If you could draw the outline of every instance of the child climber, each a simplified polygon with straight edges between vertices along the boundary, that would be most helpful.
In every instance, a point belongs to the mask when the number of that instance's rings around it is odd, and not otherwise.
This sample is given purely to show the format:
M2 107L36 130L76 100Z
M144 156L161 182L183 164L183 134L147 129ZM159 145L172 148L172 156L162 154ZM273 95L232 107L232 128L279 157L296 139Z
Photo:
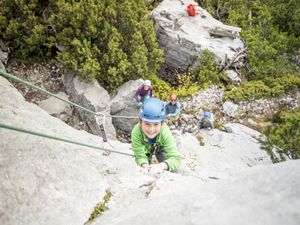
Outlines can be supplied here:
M145 80L143 84L140 86L139 87L135 93L134 97L135 101L135 105L138 109L141 106L146 99L153 96L153 90L151 85L151 81L149 80Z
M207 128L208 129L214 129L214 122L213 113L209 112L204 112L202 116L201 118L200 116L199 123L199 129Z
M165 104L160 100L156 98L148 98L141 107L139 117L140 121L133 129L131 133L132 150L133 150L135 157L136 164L142 167L144 171L153 172L161 172L165 170L174 171L180 166L181 158L177 148L175 140L171 133L169 127L163 122L165 117ZM152 164L152 156L155 156L158 162L157 164Z

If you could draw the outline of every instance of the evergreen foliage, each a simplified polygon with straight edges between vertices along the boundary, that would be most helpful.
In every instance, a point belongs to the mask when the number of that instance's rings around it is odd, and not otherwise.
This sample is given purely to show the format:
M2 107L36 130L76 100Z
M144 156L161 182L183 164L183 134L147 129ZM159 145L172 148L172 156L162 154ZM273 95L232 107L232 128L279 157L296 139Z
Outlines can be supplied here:
M284 160L286 156L291 159L300 159L300 113L299 109L295 112L281 112L278 116L274 118L274 126L269 126L264 132L267 138L267 141L262 142L264 146L264 149L268 150L268 151L272 158L274 162L278 162ZM276 148L279 155L279 157L271 150Z
M236 100L247 100L255 98L268 97L283 93L282 90L287 90L292 86L298 86L299 68L299 62L293 60L293 55L300 55L300 38L299 34L300 20L300 1L296 0L287 1L281 0L232 0L228 1L212 0L198 0L199 4L207 10L218 19L227 24L237 26L242 28L241 37L246 43L248 56L246 66L243 70L244 77L251 82L243 85L240 90L234 90L227 94L228 98ZM275 86L275 90L271 90L274 86L274 82L268 82L271 80L281 83ZM285 81L280 82L281 78ZM291 85L291 82L296 82Z
M179 78L179 83L177 87L173 87L168 83L156 77L152 78L153 87L155 94L155 96L165 101L168 101L170 97L170 94L176 94L178 98L181 98L189 96L194 93L195 93L200 89L199 85L196 84L191 81L191 76L186 74L178 74Z
M193 82L198 84L203 87L206 87L211 85L212 84L220 84L225 81L227 80L227 78L225 74L219 71L214 54L210 52L210 51L206 49L201 54L198 58L199 64L195 69L191 72L193 77Z
M89 0L56 0L41 1L37 0L0 0L0 37L7 41L10 47L21 56L29 59L34 56L44 59L56 57L65 64L65 68L77 71L83 79L88 80L96 78L102 86L111 91L130 79L156 77L156 72L163 61L163 53L158 46L152 21L148 19L147 13L161 1L157 0L150 4L143 0L109 0L105 1ZM280 94L292 87L299 87L299 75L296 63L292 60L294 55L300 54L300 9L300 2L296 0L287 1L281 0L232 0L228 1L212 0L198 0L201 6L224 23L238 26L242 28L241 36L246 42L248 55L246 65L242 72L249 82L245 82L242 86L227 93L226 98L236 101L247 100L273 96ZM201 66L184 74L177 74L182 79L190 74L189 81L178 86L178 90L158 80L158 84L163 87L159 92L166 90L174 90L186 97L186 92L208 86L214 83L220 84L227 83L226 76L219 72L212 54L205 50L199 59Z
M12 49L24 58L35 56L46 58L56 57L65 63L65 68L77 71L82 78L88 80L96 78L102 86L111 91L128 80L153 76L163 61L163 51L158 47L153 22L145 14L145 0L109 0L105 1L89 0L50 0L46 1L30 0L0 0L0 25L1 37L7 41Z
M271 78L267 78L263 81L264 80L255 80L243 83L242 87L234 87L230 90L226 92L224 96L225 100L229 100L237 102L242 101L249 101L257 99L277 96L284 93L285 91L300 87L300 76L296 75L286 75L285 77Z
M179 97L186 97L191 95L196 92L202 88L206 88L213 84L221 85L228 80L227 79L224 73L220 72L216 62L214 54L208 50L204 50L198 57L195 57L195 60L198 60L198 65L195 69L189 68L183 73L176 74L178 82L177 86L173 87L169 84L157 78L153 78L154 84L154 89L156 94L161 98L165 100L168 100L170 96L170 93L174 93Z

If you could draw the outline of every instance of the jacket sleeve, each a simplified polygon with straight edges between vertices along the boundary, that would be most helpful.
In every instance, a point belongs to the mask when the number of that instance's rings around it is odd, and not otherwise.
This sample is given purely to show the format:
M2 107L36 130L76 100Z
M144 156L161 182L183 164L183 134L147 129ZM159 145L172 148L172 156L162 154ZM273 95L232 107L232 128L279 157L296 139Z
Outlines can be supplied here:
M180 166L181 162L181 158L180 154L177 149L176 142L168 126L165 124L163 128L162 134L162 145L164 150L166 154L168 159L165 162L168 164L170 172L175 170Z
M140 93L142 86L140 86L135 93L134 97L136 101L138 101L138 97Z
M177 102L176 105L176 109L174 113L174 115L179 115L180 114L180 110L181 106L179 102Z
M136 164L140 166L145 163L148 164L148 158L146 155L146 151L147 153L146 147L144 143L143 136L141 132L140 126L138 123L133 129L131 133L131 146L135 156L135 160Z
M169 116L176 116L180 114L180 108L181 106L179 102L176 103L176 108L174 113L166 114Z
M165 114L167 117L169 113L168 106L168 102L165 102Z

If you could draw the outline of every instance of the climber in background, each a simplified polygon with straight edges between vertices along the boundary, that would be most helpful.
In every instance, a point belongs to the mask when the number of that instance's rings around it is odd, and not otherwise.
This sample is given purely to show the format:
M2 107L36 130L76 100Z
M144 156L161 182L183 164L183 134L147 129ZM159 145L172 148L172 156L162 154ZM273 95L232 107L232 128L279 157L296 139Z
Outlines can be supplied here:
M209 112L204 112L201 117L197 118L199 117L195 116L199 121L199 129L207 128L208 129L214 129L214 120L213 113Z
M180 164L181 160L181 156L177 149L176 142L167 124L164 123L165 115L165 104L160 100L156 98L148 98L141 107L139 117L139 123L135 125L131 133L131 146L134 153L135 157L136 164L143 168L143 172L163 172L164 170L173 171L177 170Z
M165 111L166 109L166 117L165 122L169 124L173 122L178 120L180 115L180 110L181 106L179 102L177 100L177 96L174 94L173 93L170 97L170 101L167 103L166 104Z
M135 102L135 106L139 108L143 103L145 100L146 99L153 96L153 90L151 85L151 81L149 80L145 80L143 84L138 88L134 96Z

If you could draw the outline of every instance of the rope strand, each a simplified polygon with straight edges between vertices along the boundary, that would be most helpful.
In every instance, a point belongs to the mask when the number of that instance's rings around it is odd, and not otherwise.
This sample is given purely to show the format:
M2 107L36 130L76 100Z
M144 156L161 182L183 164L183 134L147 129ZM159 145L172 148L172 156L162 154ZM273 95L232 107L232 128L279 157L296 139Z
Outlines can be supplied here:
M32 135L41 137L55 140L64 142L78 145L90 148L98 149L99 150L112 152L129 156L135 156L132 154L108 149L83 143L67 139L63 138L57 137L39 132L32 131L21 128L16 127L1 123L0 124L0 128L2 128L16 131Z
M78 104L63 98L47 90L37 86L27 81L21 79L17 77L2 70L0 70L0 75L7 78L23 84L29 87L37 90L47 95L52 96L64 102L79 108L81 109L97 116L103 116L115 118L121 118L136 119L139 117L134 116L130 116L106 115L102 113L93 111L82 106Z

